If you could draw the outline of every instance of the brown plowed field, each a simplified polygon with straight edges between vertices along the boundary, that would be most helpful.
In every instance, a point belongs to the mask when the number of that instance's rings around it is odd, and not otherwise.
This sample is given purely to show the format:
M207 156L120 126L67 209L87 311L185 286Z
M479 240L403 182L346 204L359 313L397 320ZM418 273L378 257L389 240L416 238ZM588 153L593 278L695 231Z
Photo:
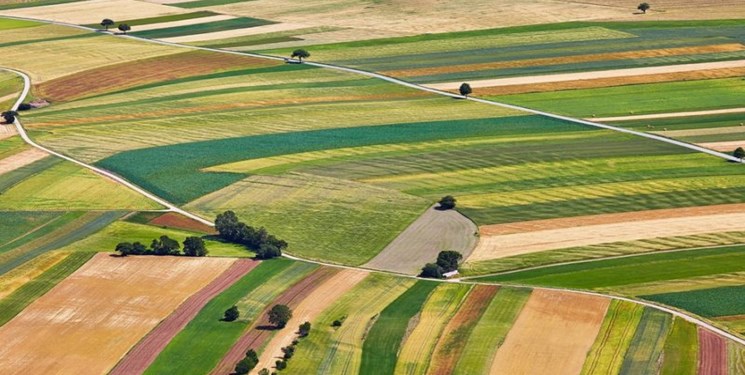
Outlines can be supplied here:
M266 328L272 325L268 320L267 313L274 305L281 304L287 305L293 310L311 293L319 286L327 280L339 272L336 268L324 267L317 270L287 290L275 300L271 302L258 318L243 334L236 342L230 350L210 374L215 375L226 375L232 373L236 363L243 358L247 350L251 348L258 349L262 347L271 336L271 328ZM283 329L294 330L294 327L287 327Z
M479 88L475 93L481 96L490 95L504 95L526 93L559 91L563 90L586 89L630 85L656 83L686 81L712 79L739 77L745 74L745 67L733 68L713 69L683 72L648 74L629 76L606 78L595 78L589 77L575 80L558 82L534 83L529 83L499 86L495 86Z
M0 329L0 375L19 374L105 374L141 339L189 297L210 283L234 263L235 259L143 256L120 258L102 252L32 304Z
M465 342L475 326L499 289L497 286L477 285L470 293L458 311L446 326L441 337L436 346L428 373L432 375L443 375L452 374L459 359L465 347Z
M532 293L523 309L496 355L491 368L490 374L530 375L534 374L571 375L580 374L587 355L598 334L610 302L607 298L567 292L550 291L536 288Z
M49 156L47 153L35 148L32 148L27 150L20 152L3 159L0 159L0 175L22 167Z
M725 204L723 205L716 205L695 207L653 210L608 214L592 215L543 220L539 220L481 226L479 229L482 236L488 236L538 231L554 229L571 228L582 226L619 223L646 220L662 219L712 215L716 214L745 213L745 204Z
M727 375L728 371L727 356L727 343L724 338L705 329L699 327L698 331L699 337L699 352L698 375Z
M607 53L556 57L486 63L458 65L384 71L383 74L400 77L410 77L485 70L490 70L514 68L533 66L545 66L565 64L604 61L660 57L741 51L745 50L745 46L738 43L715 45L671 48Z
M271 369L277 359L281 359L283 354L280 348L290 345L293 340L297 337L297 327L304 322L313 320L327 308L365 278L369 273L357 270L348 269L340 272L329 279L308 295L297 307L293 309L293 318L287 323L287 328L280 331L275 335L265 347L261 355L256 369L266 368Z
M181 229L209 234L213 234L217 233L214 227L204 224L175 212L169 212L155 218L148 223L152 225L162 226L172 228Z
M257 261L242 259L235 262L230 268L204 288L189 298L133 348L126 355L109 374L114 375L140 374L144 372L166 346L199 312L205 305L217 295L228 288L258 265Z
M204 51L191 51L113 65L93 69L47 81L35 87L36 96L43 98L52 102L67 101L104 92L116 91L143 84L166 81L181 78L227 70L240 67L258 67L278 64L269 60L243 56L213 53Z

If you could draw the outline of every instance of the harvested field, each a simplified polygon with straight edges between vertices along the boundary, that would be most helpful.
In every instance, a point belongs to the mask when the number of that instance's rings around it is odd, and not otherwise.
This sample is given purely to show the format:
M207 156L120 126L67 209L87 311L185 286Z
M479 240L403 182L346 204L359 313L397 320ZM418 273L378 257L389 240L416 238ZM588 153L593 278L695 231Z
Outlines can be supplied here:
M596 339L610 302L606 298L563 292L550 291L537 289L532 294L495 357L491 370L491 374L576 374L580 373L588 353Z
M47 153L35 148L31 148L8 157L0 160L0 175L17 169L49 156Z
M115 375L142 374L171 341L199 312L210 300L230 287L260 263L252 260L237 260L233 265L198 292L190 297L185 301L153 330L149 333L134 347L125 356L109 374Z
M424 264L432 262L437 258L437 254L444 249L458 251L466 260L476 245L477 226L466 217L454 210L438 210L433 207L428 210L401 233L373 259L367 263L363 267L397 272L416 275Z
M17 134L17 132L14 126L10 125L6 125L2 124L4 125L0 125L0 140L11 137Z
M207 225L190 218L174 212L167 212L149 221L148 224L152 225L198 232L210 234L216 233L216 229L212 226Z
M403 342L398 356L394 374L406 374L410 375L425 374L429 366L432 354L443 331L450 320L461 306L466 296L471 290L472 286L461 284L448 284L444 283L435 289L424 304L419 314L410 320L406 336Z
M641 320L637 328L624 359L621 369L620 374L639 374L658 373L661 365L661 359L665 342L670 330L671 324L671 315L645 306Z
M41 6L11 10L5 10L0 14L22 17L37 18L69 23L76 24L89 24L101 22L101 14L115 14L117 19L133 19L181 13L186 13L184 9L140 1L132 0L91 0L83 2L78 1L64 4Z
M729 141L719 142L701 143L697 143L699 146L723 152L730 152L734 150L739 147L745 147L745 140L738 141Z
M619 373L626 353L630 345L637 327L642 317L643 307L637 304L613 299L611 303L597 338L587 356L582 371L582 375L596 374L601 375Z
M337 269L326 267L317 270L305 278L288 289L268 306L260 316L259 318L254 321L249 329L234 343L232 347L225 355L220 362L211 372L212 375L221 375L230 373L234 368L235 364L243 358L247 349L254 349L258 352L275 334L266 314L271 307L277 304L284 304L294 309L310 294L320 286L339 272Z
M296 327L306 322L312 321L336 301L361 282L369 273L357 270L347 269L339 272L319 285L300 302L296 307L292 308L292 317L287 324L287 328L277 332L271 340L263 346L256 369L272 368L276 360L282 358L281 348L291 345L292 341L297 337Z
M687 72L696 71L706 71L718 69L732 69L745 67L745 60L673 65L666 66L622 69L601 71L534 76L473 81L469 82L472 88L479 88L505 86L562 82L593 79L631 77L637 76ZM445 82L447 83L430 84L426 85L429 87L442 90L456 90L463 82Z
M622 223L592 225L563 229L547 230L482 237L468 261L480 261L568 247L583 246L605 243L636 240L652 238L745 230L745 212L719 215L695 216L667 219L638 220Z
M457 364L465 347L464 342L468 342L470 335L494 297L500 287L494 286L477 285L471 290L463 304L444 329L430 361L430 365L427 374L438 375L450 374L454 372Z
M217 277L235 261L230 259L171 257L138 257L116 258L104 253L98 255L48 293L34 302L19 315L0 329L1 340L4 344L0 351L0 372L10 374L53 372L63 368L69 374L92 373L105 373L113 367L122 356L146 334L190 296ZM152 285L168 285L168 288L153 289ZM64 336L57 335L62 331L66 332ZM115 342L109 339L117 336ZM53 336L58 339L49 340Z
M727 342L724 338L705 329L699 327L698 331L700 344L699 349L698 374L724 375L728 374L727 349Z
M277 63L268 60L236 55L227 55L204 51L190 51L161 56L91 69L45 82L35 86L36 96L41 97L53 102L61 102L73 100L102 93L121 90L140 85L161 82L234 69L249 67L257 68L277 65Z

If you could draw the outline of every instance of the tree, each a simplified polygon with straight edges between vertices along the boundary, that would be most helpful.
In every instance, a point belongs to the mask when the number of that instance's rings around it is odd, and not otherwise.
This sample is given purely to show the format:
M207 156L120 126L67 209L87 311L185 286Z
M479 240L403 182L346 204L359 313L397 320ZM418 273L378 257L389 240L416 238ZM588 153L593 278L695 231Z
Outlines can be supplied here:
M311 323L307 321L305 322L299 326L298 332L300 337L306 337L310 333L311 327Z
M439 203L439 208L443 210L447 210L455 208L456 204L456 199L452 196L449 195L442 198L441 199L438 203Z
M239 221L236 215L233 211L226 211L221 214L218 214L215 223L215 227L221 237L226 240L234 242L237 238L237 232Z
M132 245L131 255L141 255L146 254L147 250L146 246L143 244L139 242L134 242Z
M465 97L466 97L473 92L472 91L471 87L468 83L464 83L460 86L459 90L460 94Z
M154 239L151 244L151 249L155 255L179 255L180 244L176 240L170 239L168 236L164 235L158 239Z
M647 10L648 10L652 7L647 3L645 2L640 4L638 4L640 5L636 8L641 11L645 14L646 14Z
M257 364L259 360L258 356L254 349L249 349L246 353L245 357L254 362Z
M303 59L305 58L309 58L310 54L307 50L303 49L297 49L292 52L291 57L292 58L298 58L298 59L302 64Z
M15 122L17 115L18 117L18 112L11 110L9 111L3 112L0 114L3 118L6 124L12 124Z
M108 30L109 27L114 25L114 21L110 19L106 18L101 21L100 25L106 29L104 30Z
M125 24L120 24L118 27L119 30L122 31L125 35L127 32L127 31L131 30L131 27L129 25Z
M287 366L287 364L285 360L278 360L275 362L275 366L277 370L284 370Z
M269 322L273 324L278 328L284 328L292 316L292 311L288 306L279 304L273 306L271 310L268 312Z
M434 263L427 263L422 269L422 271L420 275L421 277L430 278L436 278L438 279L443 278L443 270L441 267Z
M268 244L262 244L256 252L258 259L270 259L278 257L282 255L281 251L278 247Z
M249 373L258 363L258 359L252 359L247 356L237 363L235 369L234 373L240 375L244 375Z
M445 251L441 251L438 255L436 263L438 266L442 268L444 272L449 272L454 271L458 269L458 264L462 258L462 254L456 251L449 250Z
M186 256L202 257L208 254L208 250L206 249L205 244L202 238L193 236L186 238L183 243L183 251Z
M734 156L741 159L745 158L745 149L742 148L744 147L739 147L733 152L733 156Z
M118 244L117 244L115 248L115 251L120 252L120 253L122 257L126 257L128 255L132 254L133 244L128 242L122 242Z
M238 308L234 305L225 311L223 320L229 322L235 321L235 320L239 318L240 314Z

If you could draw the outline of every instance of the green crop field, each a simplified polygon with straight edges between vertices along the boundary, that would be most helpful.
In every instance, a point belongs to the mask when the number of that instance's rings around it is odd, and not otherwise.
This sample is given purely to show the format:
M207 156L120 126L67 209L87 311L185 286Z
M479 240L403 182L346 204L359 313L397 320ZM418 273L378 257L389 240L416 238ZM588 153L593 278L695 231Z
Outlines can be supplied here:
M745 314L745 286L740 285L738 286L732 286L689 291L651 295L641 296L642 298L662 303L683 309L705 317L714 317Z
M429 281L419 281L384 309L375 320L367 335L363 344L360 374L392 373L395 369L398 353L411 318L417 314L425 301L437 284Z
M280 272L275 272L272 277L266 280L259 286L253 289L239 300L235 304L241 313L239 320L250 323L255 320L258 315L268 304L279 296L283 292L318 268L318 266L310 263L305 263L295 262L286 269L284 269Z
M58 212L12 212L4 212L0 213L0 226L4 229L0 234L0 253L9 250L9 245L26 237L32 233L40 230L44 227L49 224L62 214Z
M626 375L652 373L656 372L671 325L671 315L649 308L645 308L640 321L625 357L619 374Z
M58 283L68 276L89 260L95 253L72 253L63 260L32 280L28 282L4 298L0 299L0 326L6 323L25 308L28 305L51 289Z
M183 374L207 374L219 361L248 326L249 322L245 320L230 322L221 321L224 311L235 304L245 296L263 285L266 280L291 267L293 262L285 260L273 260L262 263L208 303L167 346L158 356L145 373L150 374L176 373ZM192 354L184 356L185 351Z
M597 337L586 360L582 371L582 375L597 374L617 374L620 370L626 353L630 346L638 325L641 320L644 309L642 306L627 302L615 300L612 301Z
M675 317L672 324L672 329L665 343L663 354L664 362L660 374L665 375L697 375L698 340L698 333L697 326L680 318Z

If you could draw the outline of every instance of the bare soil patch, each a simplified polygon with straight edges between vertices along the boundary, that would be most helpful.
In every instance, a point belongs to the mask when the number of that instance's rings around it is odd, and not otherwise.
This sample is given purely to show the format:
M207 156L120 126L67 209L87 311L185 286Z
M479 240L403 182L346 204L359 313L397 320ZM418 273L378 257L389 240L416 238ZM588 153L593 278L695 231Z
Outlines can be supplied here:
M155 218L148 223L154 225L187 230L209 234L213 234L217 233L214 227L205 224L175 212L169 212Z
M49 156L47 153L35 148L32 148L27 150L20 152L3 159L0 159L0 175L17 169Z
M699 351L698 374L725 375L728 373L727 355L727 343L724 338L700 327L698 328L699 339Z
M190 296L211 282L228 268L235 260L224 258L149 257L114 257L107 253L101 253L28 307L0 329L0 374L31 374L54 373L79 374L105 374L146 334Z
M573 375L581 373L587 355L598 334L610 302L607 298L564 292L560 292L536 289L532 293L523 309L496 355L490 371L491 374L536 374Z

